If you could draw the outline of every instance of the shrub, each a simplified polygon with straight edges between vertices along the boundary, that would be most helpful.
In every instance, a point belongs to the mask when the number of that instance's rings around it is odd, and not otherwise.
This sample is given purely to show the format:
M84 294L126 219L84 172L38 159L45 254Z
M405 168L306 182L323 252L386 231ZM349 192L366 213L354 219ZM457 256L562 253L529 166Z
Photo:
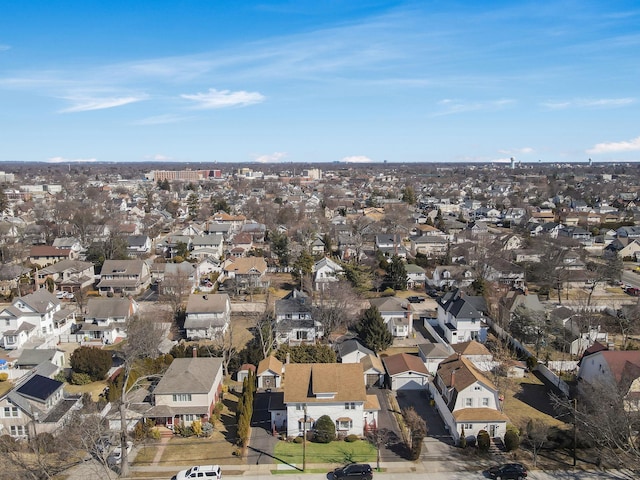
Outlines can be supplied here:
M62 370L56 374L54 378L56 380L63 383L68 381L67 375L66 375L65 371Z
M213 434L214 428L213 424L209 422L205 422L202 426L202 434L203 436L208 438L209 437Z
M109 351L93 347L87 347L83 346L75 350L71 356L70 361L71 366L74 372L87 374L91 377L92 381L98 380L102 380L113 364L112 353Z
M71 384L76 385L85 385L93 382L91 378L88 374L84 373L73 373L71 377Z
M317 420L315 428L314 441L321 443L329 443L335 440L336 436L335 425L332 419L328 415L323 415Z
M491 441L489 434L486 430L482 430L478 433L477 437L477 441L478 449L483 452L487 452L489 450Z
M302 436L298 436L293 439L293 443L299 444L303 443L303 438Z
M395 291L393 288L389 287L382 292L381 296L385 297L394 296L395 296Z
M520 444L520 438L517 432L513 430L507 430L504 436L504 442L506 451L513 451L518 449Z
M528 371L532 371L537 367L538 363L538 359L534 356L531 356L527 358L526 362L527 368L530 370Z
M0 374L0 382L4 382L8 380L9 376L8 373L3 372L1 373Z
M461 436L459 439L459 444L458 444L460 448L464 448L463 449L467 447L467 441L466 436Z
M192 430L194 435L198 437L201 437L203 432L202 429L202 422L198 420L192 422L191 427Z
M359 440L359 438L358 436L354 434L349 434L351 435L347 435L344 440L347 442L354 442L358 440Z

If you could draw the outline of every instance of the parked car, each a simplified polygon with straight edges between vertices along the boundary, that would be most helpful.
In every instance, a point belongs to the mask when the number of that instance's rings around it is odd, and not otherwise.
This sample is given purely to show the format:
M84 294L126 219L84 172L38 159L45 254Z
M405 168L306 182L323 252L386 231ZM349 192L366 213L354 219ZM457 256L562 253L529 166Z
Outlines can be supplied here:
M517 463L509 463L491 467L488 471L489 477L498 480L504 480L509 479L522 480L527 477L527 470L525 466L521 464Z
M172 477L172 480L185 480L199 478L197 479L221 480L221 470L220 466L216 465L205 465L203 466L194 466L186 470L182 470Z
M371 480L373 476L372 470L370 464L350 464L343 467L336 468L333 472L333 478L337 480L342 479L355 479L355 478L367 480Z
M421 303L425 301L425 298L421 296L410 296L409 295L408 300L410 303Z
M122 457L122 452L121 445L117 445L107 458L107 463L110 465L119 465L121 461ZM126 449L128 455L131 451L133 445L131 441L127 441Z

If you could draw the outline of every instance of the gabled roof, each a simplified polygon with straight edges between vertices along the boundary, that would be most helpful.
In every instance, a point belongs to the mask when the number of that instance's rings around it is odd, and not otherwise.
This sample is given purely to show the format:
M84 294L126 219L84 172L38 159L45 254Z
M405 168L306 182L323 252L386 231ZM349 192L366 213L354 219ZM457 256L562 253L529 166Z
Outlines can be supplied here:
M370 305L376 306L381 314L383 314L386 312L392 312L407 311L411 309L407 300L401 299L397 297L381 297L379 298L373 298L369 300Z
M45 245L37 245L31 247L30 253L30 257L69 257L71 250L69 249L61 249L56 247Z
M409 371L425 375L430 375L422 360L419 357L405 353L401 353L399 354L393 355L383 358L382 360L388 375L392 376Z
M630 368L635 367L636 369L640 369L640 351L614 351L604 350L597 353L603 356L616 383L620 383L625 377L625 370L628 372Z
M237 275L257 274L261 275L265 273L267 269L267 264L263 257L241 257L243 258L228 259L232 261L224 266L224 270L228 272L233 272Z
M454 352L459 354L468 356L473 355L492 355L485 345L480 343L475 340L454 344L452 346Z
M34 367L44 362L51 361L57 353L62 351L55 349L24 349L15 363L16 367Z
M492 390L497 390L494 384L486 377L478 371L471 361L462 356L457 354L453 354L439 364L437 371L437 376L441 378L444 384L448 388L453 388L458 392L466 388L476 382L480 382Z
M341 358L354 352L358 351L366 355L376 354L373 351L364 346L356 339L349 339L342 342L337 345L337 349L338 353Z
M427 359L433 358L434 359L443 358L441 359L447 358L452 354L447 347L440 343L423 343L418 345L418 347L423 356Z
M175 358L154 390L154 394L161 395L180 393L203 394L208 393L212 390L217 375L222 369L222 359L213 357L187 357L187 358Z
M273 354L260 361L256 371L257 375L270 371L275 373L282 376L283 369L283 365L281 361L277 359Z
M285 404L294 403L331 403L353 401L365 402L367 398L362 365L358 363L346 364L331 363L323 364L287 364L284 385L284 400ZM330 398L317 397L318 393L336 393Z
M132 300L128 298L89 298L87 302L86 311L86 317L96 319L119 318L128 318L131 313Z
M30 398L43 403L55 392L63 386L62 382L36 374L23 384L16 389L16 392L25 397Z
M186 309L186 314L201 313L222 313L227 311L227 307L229 303L229 298L228 294L202 294L192 293L189 297Z
M55 306L61 303L56 297L45 288L40 288L34 292L18 298L13 301L14 306L19 301L29 306L36 312L42 314L48 312L52 305Z
M466 299L460 290L456 289L446 293L436 301L443 308L445 312L451 313L455 318L477 318L482 317L482 313L475 308L470 301Z

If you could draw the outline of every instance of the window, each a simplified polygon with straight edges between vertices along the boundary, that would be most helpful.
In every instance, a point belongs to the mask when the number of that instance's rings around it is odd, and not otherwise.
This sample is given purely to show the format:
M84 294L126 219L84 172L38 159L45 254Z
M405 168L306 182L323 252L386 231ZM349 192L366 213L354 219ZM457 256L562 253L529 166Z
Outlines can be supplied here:
M482 400L482 406L486 406L485 407L489 406L489 399L488 397L484 397Z
M196 420L197 420L197 415L193 414L184 414L182 417L183 421L188 422L192 422Z
M466 431L467 430L472 430L473 428L473 424L463 424L463 425Z
M481 389L481 387L477 385L475 387L474 385L474 390L476 391L480 391Z
M336 421L336 430L348 430L352 428L353 426L353 421L350 419L340 419Z
M297 403L295 407L296 409L297 410L301 410L303 409L302 404L298 403L298 405Z
M350 410L348 409L355 410L355 402L346 402L345 405L345 410Z
M18 417L18 408L16 407L12 407L6 406L8 407L4 407L4 417L8 418L9 417Z
M465 406L468 407L472 407L473 403L473 399L471 398L466 398L465 401Z
M307 331L303 331L299 330L297 331L296 332L296 336L297 340L306 340L308 337L308 333Z
M26 426L19 425L17 426L11 426L11 436L26 436L27 434Z
M191 394L173 394L173 401L176 402L191 402L192 398L191 399Z

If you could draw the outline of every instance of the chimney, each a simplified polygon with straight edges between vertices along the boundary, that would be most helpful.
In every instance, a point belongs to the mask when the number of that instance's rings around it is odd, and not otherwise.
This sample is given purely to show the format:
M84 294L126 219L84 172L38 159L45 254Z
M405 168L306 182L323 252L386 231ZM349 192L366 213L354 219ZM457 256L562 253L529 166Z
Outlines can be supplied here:
M288 364L290 363L290 354L288 351L286 354L286 359L285 363Z
M451 371L451 377L450 384L450 388L454 388L455 386L455 369Z
M193 358L197 358L197 348L198 347L194 346L192 348L192 354Z

